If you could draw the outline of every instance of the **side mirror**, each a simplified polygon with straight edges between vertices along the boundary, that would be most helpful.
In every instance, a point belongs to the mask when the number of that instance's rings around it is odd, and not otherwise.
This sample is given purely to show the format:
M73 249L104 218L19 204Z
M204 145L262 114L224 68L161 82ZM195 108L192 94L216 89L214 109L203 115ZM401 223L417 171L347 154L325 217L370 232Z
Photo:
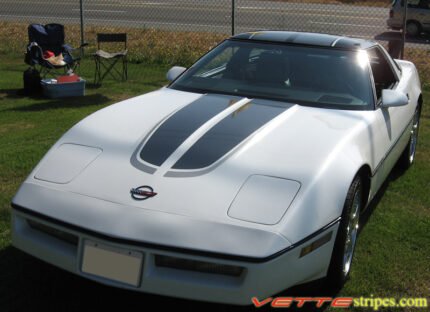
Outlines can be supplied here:
M393 90L385 89L383 90L382 91L382 107L395 107L404 106L408 104L409 103L409 99L407 95L402 92Z
M166 76L167 80L171 82L173 81L183 73L186 69L186 68L178 66L174 66L168 71Z

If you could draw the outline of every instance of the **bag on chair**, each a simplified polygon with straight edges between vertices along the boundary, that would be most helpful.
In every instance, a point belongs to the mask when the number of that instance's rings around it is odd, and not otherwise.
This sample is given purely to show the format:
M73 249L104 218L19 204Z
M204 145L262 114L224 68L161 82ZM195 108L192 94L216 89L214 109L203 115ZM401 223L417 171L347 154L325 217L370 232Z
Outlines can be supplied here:
M25 95L32 95L39 94L41 91L41 79L39 71L36 70L30 67L23 73L24 91Z

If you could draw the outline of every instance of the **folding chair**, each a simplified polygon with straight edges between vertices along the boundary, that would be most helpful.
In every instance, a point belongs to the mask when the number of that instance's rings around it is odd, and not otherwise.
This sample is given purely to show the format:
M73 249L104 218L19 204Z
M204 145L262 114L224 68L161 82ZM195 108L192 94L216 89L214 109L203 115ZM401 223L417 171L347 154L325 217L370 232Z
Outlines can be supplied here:
M25 62L38 71L39 71L42 78L46 77L48 74L54 76L60 74L57 72L63 73L75 70L79 64L80 57L74 57L71 52L78 50L82 51L82 47L89 45L85 43L78 48L74 48L67 44L65 44L65 37L64 26L60 24L52 23L47 25L35 24L30 24L28 27L28 32L29 42L25 56ZM47 53L57 57L61 56L61 63L53 63L45 57Z
M96 67L94 81L95 84L98 85L109 75L114 79L125 81L128 77L127 64L127 34L125 33L108 34L104 33L98 33L97 36L97 40L98 50L93 54L94 58ZM100 45L102 43L124 43L124 50L117 52L108 52L101 50ZM118 69L117 63L119 66L122 62L122 70Z

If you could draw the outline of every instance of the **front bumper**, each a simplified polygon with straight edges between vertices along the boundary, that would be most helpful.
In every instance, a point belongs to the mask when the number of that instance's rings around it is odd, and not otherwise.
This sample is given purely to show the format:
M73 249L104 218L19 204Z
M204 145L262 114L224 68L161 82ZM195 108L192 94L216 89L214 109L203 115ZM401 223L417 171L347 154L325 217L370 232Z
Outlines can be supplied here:
M265 262L254 262L235 260L228 260L221 257L211 257L170 250L164 250L104 237L76 227L72 228L19 210L13 209L12 218L12 242L15 247L44 261L70 272L106 285L138 291L182 298L213 302L243 305L251 304L251 297L265 298L292 286L320 278L325 276L328 268L339 222L334 223L307 241ZM126 285L115 281L82 272L82 266L83 248L86 240L114 247L141 252L143 256L143 266L141 270L140 282L137 287ZM158 265L156 259L161 256L165 256L194 261L201 261L222 266L237 267L242 268L240 275L230 275L191 271L186 269L172 268ZM332 231L331 240L305 256L301 256L301 252L304 246L311 244L324 236ZM52 230L49 232L35 228L30 223L36 223Z

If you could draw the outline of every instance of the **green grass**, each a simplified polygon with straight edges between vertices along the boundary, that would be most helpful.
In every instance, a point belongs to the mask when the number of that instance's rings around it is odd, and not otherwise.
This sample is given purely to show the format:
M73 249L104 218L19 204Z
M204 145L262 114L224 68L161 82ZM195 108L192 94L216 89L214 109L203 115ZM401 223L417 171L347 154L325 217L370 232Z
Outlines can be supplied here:
M40 97L32 98L21 96L17 92L22 86L22 73L25 68L21 60L2 55L0 82L0 311L85 311L91 308L104 309L120 304L125 308L148 309L143 305L148 301L166 304L171 308L177 307L201 310L215 307L221 311L231 310L229 307L199 303L125 291L96 284L64 272L24 254L10 246L10 201L19 186L48 149L64 132L81 119L91 113L114 102L156 89L166 83L164 79L167 68L159 65L130 64L132 75L127 83L123 83L107 80L100 89L88 84L87 97L56 100L51 100ZM371 297L428 297L430 289L430 155L430 109L426 100L423 111L419 146L416 163L411 169L402 175L395 171L381 195L363 228L358 244L350 280L337 296ZM91 61L84 61L81 75L91 80L94 68ZM430 87L424 91L424 99L430 98Z
M82 63L80 72L81 76L88 80L86 96L82 98L48 99L41 97L30 98L19 95L22 87L22 73L27 67L21 59L2 59L0 66L0 180L0 209L7 209L12 195L24 178L52 144L70 127L87 115L105 106L124 99L159 88L166 83L165 74L168 68L160 65L129 64L129 70L131 77L125 83L107 79L103 82L102 87L97 88L91 84L94 73L94 66L92 60L87 60Z

